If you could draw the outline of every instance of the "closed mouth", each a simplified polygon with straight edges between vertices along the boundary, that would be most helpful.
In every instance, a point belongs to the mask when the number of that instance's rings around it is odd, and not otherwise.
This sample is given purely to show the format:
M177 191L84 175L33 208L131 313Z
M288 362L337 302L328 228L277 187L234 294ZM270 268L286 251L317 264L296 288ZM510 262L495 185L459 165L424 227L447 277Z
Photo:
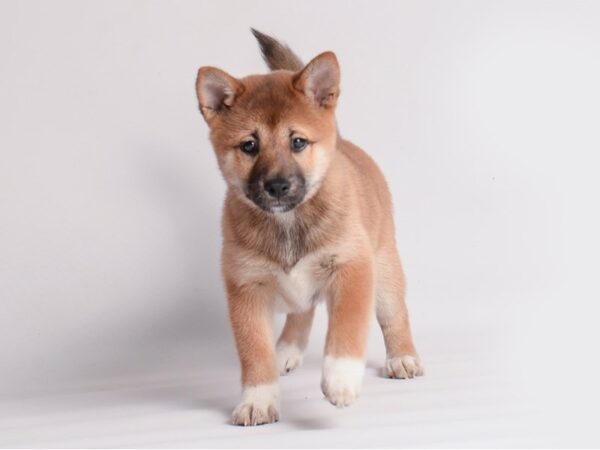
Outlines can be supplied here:
M267 212L274 213L287 212L295 208L301 202L293 200L285 201L278 200L276 201L261 202L259 203L255 202L260 208Z
M304 197L296 196L284 199L271 199L261 195L255 196L248 192L245 192L246 198L263 211L270 213L278 213L291 211L301 203Z

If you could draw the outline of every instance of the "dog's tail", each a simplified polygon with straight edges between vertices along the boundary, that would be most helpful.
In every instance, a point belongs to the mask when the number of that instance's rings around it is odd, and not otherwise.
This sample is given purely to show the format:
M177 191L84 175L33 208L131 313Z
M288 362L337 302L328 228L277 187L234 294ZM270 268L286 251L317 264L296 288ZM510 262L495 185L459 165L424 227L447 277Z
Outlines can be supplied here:
M297 71L301 70L304 66L301 60L293 52L290 48L271 37L260 32L251 27L251 31L258 41L262 52L263 59L271 70L285 69L286 70Z

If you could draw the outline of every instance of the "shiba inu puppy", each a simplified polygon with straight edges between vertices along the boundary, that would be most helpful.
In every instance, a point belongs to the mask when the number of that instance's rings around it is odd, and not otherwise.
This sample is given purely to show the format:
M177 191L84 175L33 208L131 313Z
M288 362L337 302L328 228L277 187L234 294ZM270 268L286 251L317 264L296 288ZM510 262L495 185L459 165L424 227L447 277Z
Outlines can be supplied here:
M405 278L396 247L391 197L381 171L364 151L339 136L334 112L339 94L340 72L335 53L321 53L305 66L288 47L253 29L271 73L238 79L215 67L199 68L196 87L201 112L210 129L210 138L228 188L222 218L223 233L222 268L227 293L230 318L241 363L243 396L233 414L232 423L239 425L258 425L277 421L279 417L279 396L278 377L292 371L302 363L316 303L326 301L329 317L321 385L325 397L336 406L349 406L360 393L365 365L365 352L370 321L374 312L384 335L387 356L384 371L391 378L412 378L424 373L412 339L405 300ZM276 344L273 338L272 321L275 310L287 313L286 324Z

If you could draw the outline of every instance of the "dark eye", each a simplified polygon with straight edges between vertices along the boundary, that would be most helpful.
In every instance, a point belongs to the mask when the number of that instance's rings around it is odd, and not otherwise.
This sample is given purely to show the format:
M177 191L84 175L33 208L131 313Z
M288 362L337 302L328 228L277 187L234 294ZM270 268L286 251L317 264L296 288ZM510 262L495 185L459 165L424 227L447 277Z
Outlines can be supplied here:
M302 138L296 137L297 138L293 138L291 143L291 147L294 152L300 152L305 149L308 143L308 141L307 140Z
M247 154L254 155L258 152L258 145L257 141L253 140L247 140L249 141L245 141L240 144L240 148L243 152Z

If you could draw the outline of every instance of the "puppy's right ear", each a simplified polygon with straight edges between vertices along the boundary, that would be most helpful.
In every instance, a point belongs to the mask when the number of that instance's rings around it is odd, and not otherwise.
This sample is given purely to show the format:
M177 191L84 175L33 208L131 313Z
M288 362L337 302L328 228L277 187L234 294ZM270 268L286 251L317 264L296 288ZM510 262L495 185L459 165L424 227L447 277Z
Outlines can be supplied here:
M243 92L244 88L240 81L221 70L213 67L201 67L198 72L196 84L196 90L201 112L207 122L208 122L219 114L228 109L233 105L235 99Z

